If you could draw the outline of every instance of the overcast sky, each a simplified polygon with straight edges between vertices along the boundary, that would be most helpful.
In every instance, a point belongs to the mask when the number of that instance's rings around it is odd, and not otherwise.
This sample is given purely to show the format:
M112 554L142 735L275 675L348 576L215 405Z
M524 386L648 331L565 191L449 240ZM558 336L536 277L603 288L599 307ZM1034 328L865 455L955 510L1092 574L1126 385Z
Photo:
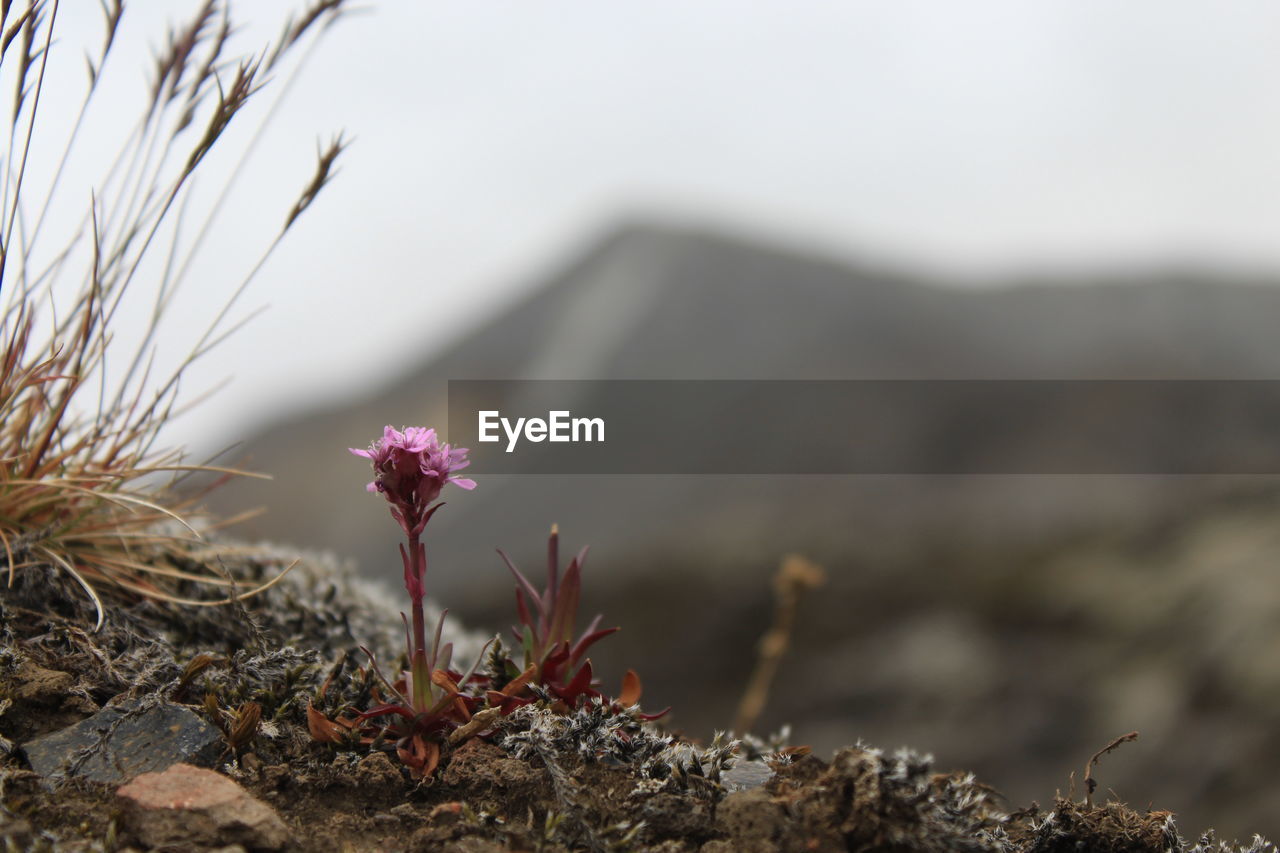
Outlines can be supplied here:
M210 315L240 277L310 175L316 140L343 129L355 138L334 181L257 279L241 311L270 307L209 360L190 390L232 375L235 383L181 428L179 440L229 442L259 414L378 382L462 334L617 219L637 214L718 225L853 258L866 257L977 281L1031 269L1182 263L1272 272L1280 261L1280 6L1262 2L967 0L963 3L772 0L559 0L491 2L385 1L339 22L317 49L227 206L223 223L201 255L179 322ZM108 139L112 115L135 116L152 52L193 2L131 0L96 132ZM72 84L83 83L82 47L100 36L96 1L63 0L61 30L50 62L71 69L65 83L51 77L49 107L70 114ZM249 49L276 33L290 2L239 2L240 44ZM70 200L84 207L89 171L68 180ZM230 163L211 162L205 190Z

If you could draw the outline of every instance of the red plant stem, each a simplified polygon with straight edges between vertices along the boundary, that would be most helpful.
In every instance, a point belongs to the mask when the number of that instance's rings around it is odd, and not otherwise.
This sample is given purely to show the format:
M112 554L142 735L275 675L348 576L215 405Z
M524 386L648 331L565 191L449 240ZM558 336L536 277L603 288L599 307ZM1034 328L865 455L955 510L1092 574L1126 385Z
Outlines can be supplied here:
M431 700L430 687L431 673L426 648L423 601L425 594L425 573L426 569L425 550L420 546L418 534L410 534L408 538L409 573L416 583L405 583L410 596L413 630L413 648L409 650L410 669L412 684L412 700L416 711L428 708Z

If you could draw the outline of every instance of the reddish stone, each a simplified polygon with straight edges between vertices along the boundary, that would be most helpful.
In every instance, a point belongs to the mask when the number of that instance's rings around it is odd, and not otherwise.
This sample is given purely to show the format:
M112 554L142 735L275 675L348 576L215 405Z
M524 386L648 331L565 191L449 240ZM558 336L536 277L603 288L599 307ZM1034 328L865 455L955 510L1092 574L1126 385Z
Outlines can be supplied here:
M122 803L126 826L147 846L208 846L238 844L250 849L276 850L285 846L291 838L287 827L271 807L253 797L233 781L213 771L179 763L162 772L144 773L116 791Z

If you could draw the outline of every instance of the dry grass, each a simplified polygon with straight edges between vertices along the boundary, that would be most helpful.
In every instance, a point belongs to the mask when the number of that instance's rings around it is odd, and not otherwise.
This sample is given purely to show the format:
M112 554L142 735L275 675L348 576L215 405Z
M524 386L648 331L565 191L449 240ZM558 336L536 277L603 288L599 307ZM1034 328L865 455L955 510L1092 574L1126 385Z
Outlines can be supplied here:
M783 560L773 580L775 608L772 626L759 642L756 665L748 681L735 716L733 731L741 735L752 732L767 703L774 679L789 646L800 602L805 592L820 588L826 581L825 569L798 555L788 555Z
M206 548L196 522L199 496L181 490L194 473L214 473L213 484L240 472L213 464L187 464L183 452L161 447L161 430L179 411L179 390L184 372L244 321L232 322L232 307L284 236L330 178L343 145L340 136L320 150L315 175L291 204L282 204L280 232L264 235L262 253L247 275L230 285L225 306L168 373L157 368L157 335L225 196L276 109L272 108L242 150L239 162L192 238L182 238L194 179L212 150L228 146L228 131L263 90L276 85L286 89L320 36L346 9L341 0L312 3L290 18L276 42L241 56L233 48L237 29L227 3L205 0L187 22L171 29L154 65L144 108L77 221L58 221L52 203L68 163L89 143L79 139L85 117L109 65L121 26L130 21L123 0L101 0L103 40L88 58L87 84L69 133L61 141L43 138L39 117L54 106L42 102L46 71L58 46L59 0L33 0L26 5L0 3L0 72L15 79L7 148L0 164L0 299L3 303L0 366L0 556L9 586L22 571L52 566L74 578L94 605L98 627L108 613L107 599L141 596L204 605L231 602L263 589L237 589L234 579L207 568L217 561L188 559L195 547ZM112 333L125 293L144 285L154 291L145 333L121 354ZM61 151L47 186L31 187L27 165L33 149L45 153ZM59 52L55 61L80 62L75 49Z

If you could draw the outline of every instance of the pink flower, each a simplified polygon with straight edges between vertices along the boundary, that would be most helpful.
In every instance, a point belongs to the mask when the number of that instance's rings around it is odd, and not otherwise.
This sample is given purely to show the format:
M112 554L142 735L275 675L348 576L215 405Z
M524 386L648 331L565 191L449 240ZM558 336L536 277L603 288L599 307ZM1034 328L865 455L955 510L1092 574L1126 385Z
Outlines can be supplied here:
M384 428L383 437L374 441L367 451L349 447L350 452L370 460L374 470L374 480L367 485L368 491L381 493L391 505L392 514L409 535L420 533L429 515L428 507L439 495L444 485L451 482L469 491L477 484L472 480L453 475L470 464L466 459L467 450L440 443L434 429L408 426L402 433L389 425Z

